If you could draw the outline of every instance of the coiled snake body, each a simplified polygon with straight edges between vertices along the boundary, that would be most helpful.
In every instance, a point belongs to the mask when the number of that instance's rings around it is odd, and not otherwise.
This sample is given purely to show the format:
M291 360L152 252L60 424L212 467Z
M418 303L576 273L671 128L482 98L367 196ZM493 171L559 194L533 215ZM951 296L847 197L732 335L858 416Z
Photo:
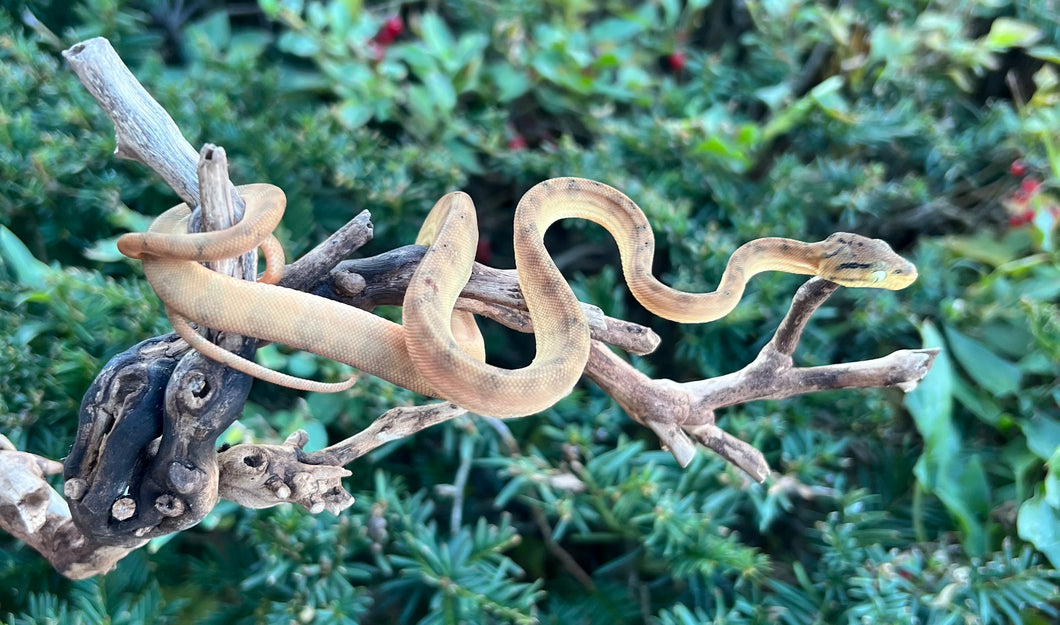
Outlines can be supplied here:
M231 229L209 233L187 234L188 207L182 203L157 218L146 233L125 234L117 241L122 254L142 260L146 277L166 307L177 331L204 354L261 379L308 390L333 390L344 387L291 378L223 350L193 332L184 317L206 327L277 342L340 361L418 393L443 398L476 413L500 417L522 416L546 409L571 391L589 358L590 333L580 305L543 245L543 234L552 223L565 218L583 218L604 226L619 244L623 273L634 296L652 313L671 320L690 323L712 321L727 315L737 304L750 277L768 269L817 276L847 286L902 289L916 279L916 267L895 254L885 242L840 232L814 244L783 238L756 238L732 254L716 291L696 294L674 290L657 281L651 274L655 245L651 227L641 209L624 194L602 183L578 178L557 178L537 184L519 201L514 218L514 246L520 286L535 329L537 355L527 367L508 371L485 363L481 339L469 314L452 310L471 273L478 237L475 211L469 195L448 193L432 209L416 242L430 246L405 292L402 325L326 298L262 282L249 282L221 275L200 265L199 261L235 257L266 242L282 215L286 200L281 189L261 183L237 188L247 207L243 220Z

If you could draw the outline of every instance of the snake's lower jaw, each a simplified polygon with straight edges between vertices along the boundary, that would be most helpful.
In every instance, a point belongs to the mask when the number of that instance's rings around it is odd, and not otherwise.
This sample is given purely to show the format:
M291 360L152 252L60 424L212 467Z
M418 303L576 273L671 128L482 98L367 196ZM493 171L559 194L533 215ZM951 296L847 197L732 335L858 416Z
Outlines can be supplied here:
M857 286L890 290L896 291L904 289L914 283L918 277L917 269L911 265L907 268L903 268L900 272L894 272L876 279L871 279Z
M873 288L891 290L901 290L911 285L918 277L917 268L907 261L896 267L893 263L888 267L880 268L868 273L861 273L850 275L839 275L821 276L826 279L848 288Z

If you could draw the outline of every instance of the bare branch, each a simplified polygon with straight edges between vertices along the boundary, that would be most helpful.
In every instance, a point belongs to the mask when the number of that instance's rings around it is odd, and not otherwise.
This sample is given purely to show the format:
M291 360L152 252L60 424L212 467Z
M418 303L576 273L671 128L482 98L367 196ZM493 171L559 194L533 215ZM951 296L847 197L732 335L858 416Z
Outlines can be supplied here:
M854 388L893 387L908 392L926 375L938 353L938 348L909 350L900 350L878 359L805 368L792 367L790 359L776 353L767 346L751 364L738 372L709 379L682 384L686 392L701 399L695 404L697 411L709 405L712 410L762 399L780 399L807 392Z
M190 207L199 205L198 181L196 173L197 153L184 137L170 116L136 79L107 40L103 38L94 38L74 45L62 54L86 88L114 123L116 134L116 156L142 163L157 173Z
M331 290L331 283L338 274L334 273L335 267L372 239L373 231L369 212L364 210L321 243L293 263L287 265L278 285L297 290L322 294Z
M409 436L429 427L467 413L467 411L451 403L436 403L423 406L397 407L387 411L369 426L357 434L341 442L319 451L307 453L302 461L310 464L342 466L351 462L383 444Z
M799 288L788 311L770 342L772 349L783 355L792 356L803 331L813 313L838 289L840 285L818 278L811 278Z
M690 438L713 450L761 483L769 474L769 468L762 454L746 443L726 433L715 425L715 410L756 400L777 399L810 392L848 388L895 387L908 392L925 376L939 350L934 349L901 350L875 360L806 368L794 367L791 355L809 318L839 286L813 277L799 289L786 316L772 339L749 365L734 373L689 383L649 379L605 347L594 342L586 373L622 406L633 419L653 430L682 466L687 466L695 452Z

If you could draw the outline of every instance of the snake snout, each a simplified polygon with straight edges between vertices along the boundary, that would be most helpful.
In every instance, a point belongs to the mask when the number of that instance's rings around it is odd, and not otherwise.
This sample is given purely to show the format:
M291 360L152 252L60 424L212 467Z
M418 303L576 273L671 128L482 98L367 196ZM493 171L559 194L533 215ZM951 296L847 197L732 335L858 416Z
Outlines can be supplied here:
M903 289L915 282L918 277L918 272L916 266L912 263L902 258L890 271L887 278L881 286L888 289L895 290Z

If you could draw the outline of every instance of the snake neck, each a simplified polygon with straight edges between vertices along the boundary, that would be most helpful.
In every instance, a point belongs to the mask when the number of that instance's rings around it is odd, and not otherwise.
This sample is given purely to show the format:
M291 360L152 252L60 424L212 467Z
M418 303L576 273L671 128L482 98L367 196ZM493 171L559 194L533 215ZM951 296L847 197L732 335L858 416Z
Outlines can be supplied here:
M741 246L732 254L716 291L708 295L718 295L718 306L727 307L726 314L736 307L743 294L747 283L755 275L769 271L776 271L802 275L815 275L819 272L820 253L816 245L790 239L769 237L754 240Z
M726 275L734 266L740 266L746 280L759 273L767 271L777 271L801 275L818 275L821 258L821 247L819 243L808 243L791 239L775 237L768 237L754 240L739 247L730 258L726 271Z
M719 319L729 314L737 306L743 295L748 281L756 274L768 271L777 271L805 275L817 275L821 252L814 245L790 239L776 238L763 238L742 245L731 255L716 290L708 293L689 293L673 289L656 280L649 271L642 270L627 272L627 281L636 298L650 311L659 316L682 323L704 323Z

